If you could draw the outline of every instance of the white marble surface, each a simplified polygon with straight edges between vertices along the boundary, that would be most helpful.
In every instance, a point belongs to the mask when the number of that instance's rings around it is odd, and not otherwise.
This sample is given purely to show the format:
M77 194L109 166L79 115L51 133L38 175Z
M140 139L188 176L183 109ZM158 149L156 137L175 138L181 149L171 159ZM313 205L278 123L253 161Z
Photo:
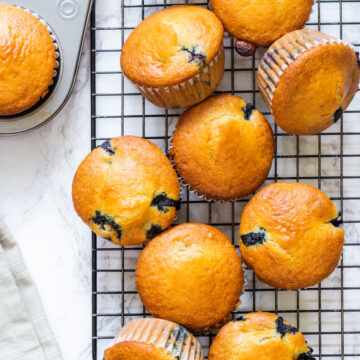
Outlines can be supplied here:
M51 324L66 360L91 359L91 243L90 232L74 213L71 198L71 182L77 166L90 148L89 40L87 36L75 89L71 99L56 119L37 131L24 135L0 139L0 213L19 243L28 268L37 285ZM140 96L125 96L124 105L125 113L135 116L124 120L125 134L153 136L165 136L165 124L164 111L145 102L146 114L161 116L148 118L144 130L142 126L142 101ZM120 0L97 1L97 26L121 26ZM360 331L360 290L345 290L344 309L359 309L359 312L345 312L345 331ZM340 308L340 291L331 289L340 286L340 269L322 283L322 308L328 310ZM300 314L299 327L308 334L309 344L318 352L319 340L317 333L319 328L317 311ZM121 93L121 78L119 74L97 75L97 93ZM278 292L278 307L286 319L296 324L296 314L286 312L296 309L296 292ZM97 115L120 115L121 97L115 96L97 97ZM121 135L121 120L117 118L97 120L97 137L111 137ZM98 31L96 49L121 48L121 31ZM96 57L98 71L119 71L119 52L99 52ZM121 308L121 295L98 296L98 313L119 313ZM256 294L256 309L274 311L274 291L267 291L268 287L257 281L256 288L265 290ZM105 251L98 254L98 269L120 269L121 260L120 251ZM98 290L120 290L121 273L104 272L98 275ZM120 317L99 317L98 336L114 336L121 326ZM231 203L211 204L211 221L215 223L230 222L232 217ZM340 334L322 336L322 353L334 355L333 359L340 359ZM322 315L322 332L335 332L340 330L340 313L325 311ZM318 290L299 292L300 310L316 310L318 306ZM340 140L338 135L322 135L321 150L323 154L340 154ZM188 221L209 222L209 204L191 204ZM299 176L317 176L319 163L317 157L299 160ZM296 155L296 137L278 136L278 155ZM318 153L318 136L308 136L299 138L300 154L313 155ZM321 162L321 175L339 177L340 163L338 158L323 158ZM296 177L296 158L278 160L278 176L283 177ZM336 179L323 179L320 185L335 201L339 209L340 180ZM360 202L348 199L344 203L344 217L346 221L360 220ZM321 20L329 22L340 20L338 4L323 3L321 7ZM251 72L235 72L235 90L240 92L252 88ZM344 176L360 175L360 157L344 157ZM360 3L344 3L343 14L345 22L358 21L360 14ZM360 287L360 269L346 268L344 272L344 287ZM344 139L344 154L360 153L360 135L346 135ZM124 307L127 313L142 313L143 309L137 294L125 295ZM360 184L358 179L344 179L344 197L360 197ZM346 243L360 243L360 224L345 223ZM344 117L344 132L360 132L359 114L347 113ZM360 246L345 246L344 263L348 265L359 265ZM345 353L360 353L359 334L345 335ZM141 19L141 8L126 8L125 13L125 26L135 26ZM360 38L359 26L345 25L344 38L351 42ZM139 250L126 250L125 267L134 269ZM241 312L253 310L252 292L248 291L242 298ZM134 290L134 272L125 273L126 291ZM321 30L339 37L339 26L325 24ZM244 60L235 55L235 68L251 67L251 60ZM159 7L146 8L145 16L161 8L164 0L145 0L145 3L159 3ZM238 223L244 203L235 203L234 218ZM228 72L218 90L230 90L230 80ZM218 227L237 242L237 228L233 235L230 227L220 227ZM359 92L348 110L360 110ZM258 94L255 103L260 110L268 111ZM178 222L186 221L186 207L178 213ZM169 116L169 136L174 127L177 117ZM253 288L252 275L248 272L247 290ZM108 340L100 340L98 359ZM338 131L340 125L336 124L325 132L328 134ZM110 244L99 238L98 246L110 248ZM125 80L125 92L134 92L132 86ZM309 21L315 22L317 18L316 5ZM251 102L251 91L240 95ZM126 0L127 4L141 4L141 0ZM230 54L226 53L226 67L230 68ZM165 150L165 140L154 141ZM318 186L318 180L303 180ZM259 51L257 62L263 52ZM193 201L198 198L191 194ZM270 176L275 175L272 168ZM206 345L206 338L201 341Z

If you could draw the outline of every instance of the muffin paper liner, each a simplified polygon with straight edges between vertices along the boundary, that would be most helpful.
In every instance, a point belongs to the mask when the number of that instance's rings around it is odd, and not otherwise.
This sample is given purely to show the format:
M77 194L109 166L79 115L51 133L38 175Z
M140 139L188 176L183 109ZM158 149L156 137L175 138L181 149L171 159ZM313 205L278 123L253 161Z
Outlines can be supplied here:
M195 104L201 101L210 95L216 88L222 79L224 71L224 49L222 44L221 47L210 63L200 69L198 73L189 79L177 84L161 87L154 87L144 86L134 83L134 86L150 101L157 106L168 109L173 108L184 108Z
M134 341L148 344L152 344L157 348L163 349L165 353L179 360L203 360L204 356L202 348L198 340L187 330L183 327L170 321L154 318L145 318L133 320L126 324L108 347L109 348L121 342L128 341Z
M18 8L25 11L34 16L45 26L53 41L53 43L55 47L55 51L56 57L54 70L53 75L53 79L50 85L49 84L49 88L54 84L54 80L58 75L59 62L58 60L60 57L58 41L56 36L53 30L47 22L39 15L30 9L19 6L15 6ZM32 105L36 107L36 104ZM44 97L48 96L46 94Z
M338 43L347 44L341 40L315 30L309 29L299 30L287 34L275 42L268 50L260 62L258 70L258 86L261 94L269 108L272 109L272 102L275 90L281 77L288 65L290 65L295 59L303 54L310 49L320 45Z

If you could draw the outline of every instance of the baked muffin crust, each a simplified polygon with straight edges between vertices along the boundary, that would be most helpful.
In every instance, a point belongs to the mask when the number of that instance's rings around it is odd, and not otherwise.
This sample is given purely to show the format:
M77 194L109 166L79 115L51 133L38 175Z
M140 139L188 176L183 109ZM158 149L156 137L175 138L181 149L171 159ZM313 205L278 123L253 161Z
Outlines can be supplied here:
M310 185L301 183L273 183L263 188L255 194L243 210L240 227L240 251L244 261L255 273L259 279L272 286L283 289L297 289L315 285L330 275L336 267L340 259L344 242L344 232L339 214L333 202L320 190Z
M228 314L237 307L242 290L244 278L241 261L229 239L221 232L214 227L203 224L195 224L185 223L172 228L152 240L141 253L136 268L136 284L140 298L150 313L154 316L176 322L190 329L199 330L214 326L225 319Z
M172 145L170 149L176 168L186 184L190 185L191 190L196 190L199 196L204 195L207 199L226 200L239 198L254 192L265 180L271 167L274 149L274 142L271 128L264 116L249 103L238 97L232 95L222 94L211 97L186 111L180 117L172 138Z
M0 2L0 80L1 84L0 93L0 116L6 116L20 113L30 108L38 102L41 98L45 97L52 82L56 65L56 57L55 46L51 37L46 27L37 18L26 11L14 6Z
M179 196L179 182L170 162L157 146L147 140L133 136L123 136L106 142L92 151L81 163L74 177L72 193L75 210L85 223L97 234L110 239L118 245L134 245L142 243L152 238L169 226L176 216L176 209L180 207Z

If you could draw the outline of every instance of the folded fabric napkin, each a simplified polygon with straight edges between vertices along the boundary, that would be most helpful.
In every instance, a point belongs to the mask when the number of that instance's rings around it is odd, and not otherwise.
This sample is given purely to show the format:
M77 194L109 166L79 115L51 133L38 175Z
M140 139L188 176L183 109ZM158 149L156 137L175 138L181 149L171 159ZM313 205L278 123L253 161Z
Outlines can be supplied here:
M0 217L0 359L13 360L61 360L62 356L45 315L38 292L25 266L18 246L3 222Z

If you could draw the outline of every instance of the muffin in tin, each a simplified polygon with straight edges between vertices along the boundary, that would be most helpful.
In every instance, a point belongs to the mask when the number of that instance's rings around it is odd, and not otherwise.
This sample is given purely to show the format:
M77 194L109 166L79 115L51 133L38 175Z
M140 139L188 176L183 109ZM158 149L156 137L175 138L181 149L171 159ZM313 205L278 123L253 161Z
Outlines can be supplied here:
M212 9L222 22L226 30L230 34L238 39L235 45L236 50L243 56L249 56L254 54L257 46L263 46L268 47L275 41L285 34L291 31L303 28L310 14L313 4L313 0L283 0L279 1L267 0L211 0Z
M104 360L138 360L142 359L151 360L204 360L204 355L200 344L194 336L183 327L172 322L165 320L153 318L143 318L129 321L114 339L111 345L104 351Z
M275 359L280 360L315 360L312 354L313 350L309 347L302 333L295 327L286 321L281 317L271 313L263 312L255 312L243 316L237 321L231 322L223 327L219 332L211 345L209 355L209 360L271 360Z
M276 122L283 130L292 134L301 135L315 134L323 131L337 122L352 100L358 88L360 74L358 56L351 47L347 45L340 40L315 30L303 29L287 34L272 45L262 59L258 71L258 87L264 99L272 113Z
M211 94L219 84L223 76L224 69L223 30L222 24L212 12L199 6L187 5L169 7L153 14L140 23L130 35L124 44L121 55L121 67L124 74L147 99L159 107L170 108L187 107L199 102Z
M218 200L228 200L243 197L255 191L265 180L271 167L274 150L274 141L271 128L264 116L249 103L236 96L222 94L211 97L189 109L181 115L172 138L171 154L179 174L189 186L193 190L209 199Z
M230 241L224 234L214 227L203 224L184 223L168 230L154 238L145 248L140 255L136 268L136 284L139 295L144 305L153 316L176 322L190 329L198 331L205 331L209 328L217 326L227 318L228 314L238 306L243 287L244 277L241 260Z
M32 107L41 99L45 97L52 82L57 64L57 55L54 41L45 25L36 17L28 12L10 4L0 3L0 79L1 83L0 94L0 116L6 116L18 114Z
M313 186L301 183L274 183L265 187L255 194L243 210L240 227L240 249L243 260L255 273L259 279L271 286L283 289L297 289L312 286L320 282L332 273L340 260L344 242L344 232L340 215L334 204L325 193Z
M95 233L109 239L119 245L134 245L142 243L152 238L168 227L176 217L176 210L180 205L179 196L180 188L176 174L170 162L157 146L149 141L135 136L124 136L109 140L93 150L83 161L80 165L73 180L72 193L75 210L81 218Z

